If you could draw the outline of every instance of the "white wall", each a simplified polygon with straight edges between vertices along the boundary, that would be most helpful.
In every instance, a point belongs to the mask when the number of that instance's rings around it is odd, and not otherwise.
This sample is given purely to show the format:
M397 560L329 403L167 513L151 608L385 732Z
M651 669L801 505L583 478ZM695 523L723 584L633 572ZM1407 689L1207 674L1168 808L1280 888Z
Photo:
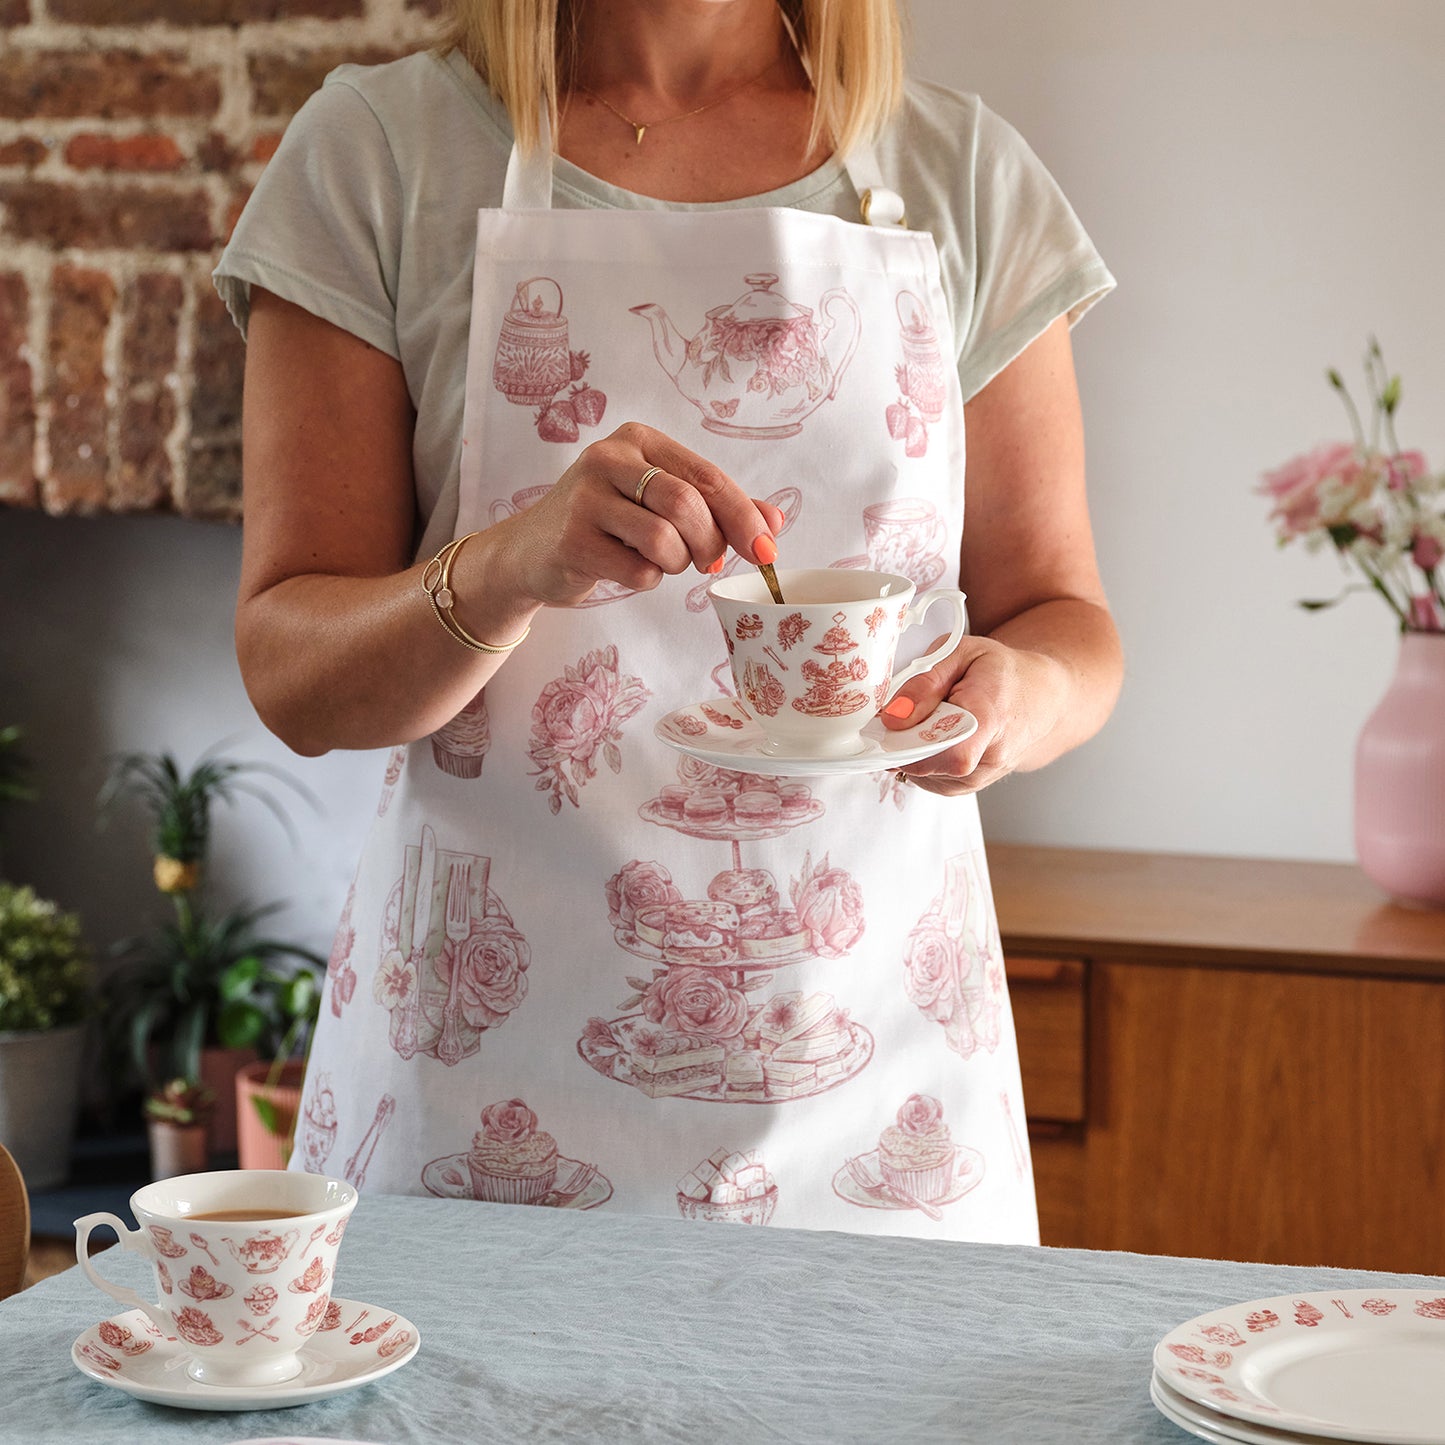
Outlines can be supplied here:
M1260 470L1344 429L1321 372L1332 363L1351 373L1371 330L1407 383L1401 435L1445 466L1445 168L1440 163L1445 10L1438 0L1212 0L1198 7L1154 0L916 0L916 70L980 94L1025 134L1062 182L1122 285L1076 332L1099 551L1129 655L1129 678L1117 715L1101 739L1042 774L1008 780L985 799L992 836L1001 839L1303 858L1349 858L1351 745L1392 667L1395 643L1387 616L1370 598L1317 617L1296 610L1295 597L1328 593L1336 577L1330 560L1276 552L1254 484ZM298 851L255 804L218 816L217 870L224 898L291 900L277 926L325 950L382 769L376 754L289 761L248 709L229 641L240 535L228 528L164 518L60 520L0 511L0 720L26 724L46 801L13 816L6 848L7 871L82 909L98 942L135 928L156 909L143 848L130 830L94 833L92 803L108 751L171 748L187 763L208 743L231 738L230 753L281 762L324 798L324 817L293 808L304 839Z

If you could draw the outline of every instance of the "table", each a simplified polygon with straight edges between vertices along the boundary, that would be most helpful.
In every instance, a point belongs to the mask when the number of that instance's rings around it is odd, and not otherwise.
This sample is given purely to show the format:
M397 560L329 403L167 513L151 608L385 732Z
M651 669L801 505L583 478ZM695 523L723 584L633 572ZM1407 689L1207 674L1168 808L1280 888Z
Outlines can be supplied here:
M1212 1307L1294 1291L1379 1286L1445 1293L1445 1280L1362 1272L688 1223L680 1220L370 1195L358 1205L341 1254L338 1294L400 1310L422 1331L421 1353L398 1373L346 1395L287 1411L210 1415L143 1404L80 1376L68 1359L73 1337L116 1309L72 1269L0 1304L0 1441L14 1445L246 1440L271 1435L318 1436L402 1445L412 1442L661 1442L784 1441L797 1445L849 1442L1134 1442L1167 1445L1187 1438L1155 1412L1147 1397L1152 1345L1168 1328ZM99 1267L139 1288L150 1272L138 1259L106 1252Z

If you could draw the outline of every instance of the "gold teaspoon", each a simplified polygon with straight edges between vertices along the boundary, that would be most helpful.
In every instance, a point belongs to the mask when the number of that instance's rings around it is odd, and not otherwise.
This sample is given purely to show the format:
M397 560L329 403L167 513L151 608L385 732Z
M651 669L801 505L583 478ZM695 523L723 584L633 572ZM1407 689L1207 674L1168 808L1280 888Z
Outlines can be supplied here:
M759 563L758 568L768 588L774 602L778 604L784 604L784 599L776 575L773 564Z

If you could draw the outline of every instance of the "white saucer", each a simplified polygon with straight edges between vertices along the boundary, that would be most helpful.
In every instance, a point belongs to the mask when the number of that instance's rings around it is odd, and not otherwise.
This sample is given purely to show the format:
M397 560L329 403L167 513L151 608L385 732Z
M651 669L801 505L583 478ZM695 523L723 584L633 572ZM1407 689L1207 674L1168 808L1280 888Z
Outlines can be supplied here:
M271 1386L253 1387L206 1385L192 1380L184 1369L191 1355L174 1336L163 1336L141 1310L131 1310L85 1330L73 1343L71 1356L76 1368L92 1379L146 1401L182 1409L232 1411L287 1408L312 1402L373 1382L407 1364L418 1352L420 1339L416 1326L395 1312L345 1299L334 1299L325 1324L298 1351L304 1367L297 1378ZM126 1337L121 1347L102 1338L101 1330Z
M694 703L669 713L657 722L653 731L660 740L684 754L716 766L772 776L809 776L835 774L877 773L930 757L968 738L977 730L978 721L971 713L943 701L924 722L908 729L888 730L877 716L861 730L862 751L846 757L830 757L779 755L765 751L766 738L762 730L734 697Z
M876 1149L858 1156L856 1161L867 1177L878 1181L877 1187L865 1190L845 1163L836 1173L832 1182L835 1193L848 1202L865 1208L899 1210L918 1209L919 1205L895 1194L883 1180ZM940 1198L928 1202L935 1208L942 1208L962 1198L979 1184L984 1176L984 1158L980 1152L966 1146L957 1146L951 1181L948 1188Z

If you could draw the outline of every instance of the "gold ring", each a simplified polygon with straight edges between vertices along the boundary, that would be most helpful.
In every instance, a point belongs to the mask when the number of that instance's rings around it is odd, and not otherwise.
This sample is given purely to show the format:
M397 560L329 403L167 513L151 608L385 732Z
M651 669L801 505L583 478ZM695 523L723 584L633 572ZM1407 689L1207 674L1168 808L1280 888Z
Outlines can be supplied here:
M637 484L634 494L634 500L639 505L643 505L643 494L650 481L664 469L658 466L651 466L643 475Z

